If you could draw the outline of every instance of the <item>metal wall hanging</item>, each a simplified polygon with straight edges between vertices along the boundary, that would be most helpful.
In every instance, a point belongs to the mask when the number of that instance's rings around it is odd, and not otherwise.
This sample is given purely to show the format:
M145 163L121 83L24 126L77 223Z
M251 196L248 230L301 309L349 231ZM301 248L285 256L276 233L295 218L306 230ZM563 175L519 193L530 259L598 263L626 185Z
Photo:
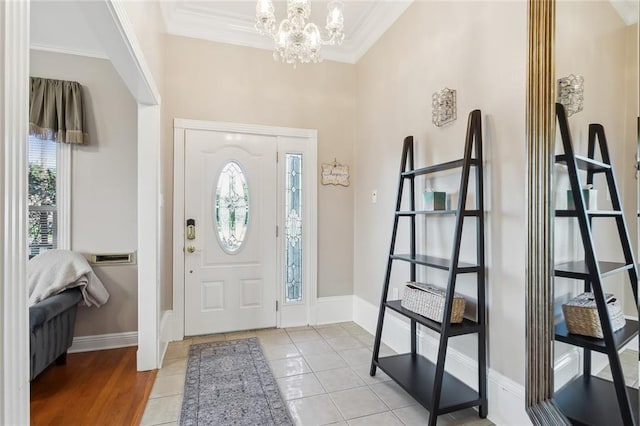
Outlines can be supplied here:
M434 125L439 127L456 120L457 116L456 95L456 90L445 88L432 94L432 121Z
M557 94L558 92L557 102L563 105L568 116L570 116L583 110L584 92L584 77L579 75L572 75L558 79L558 85Z
M321 181L322 185L336 185L349 186L349 167L341 164L337 162L335 157L333 163L323 163L321 166Z

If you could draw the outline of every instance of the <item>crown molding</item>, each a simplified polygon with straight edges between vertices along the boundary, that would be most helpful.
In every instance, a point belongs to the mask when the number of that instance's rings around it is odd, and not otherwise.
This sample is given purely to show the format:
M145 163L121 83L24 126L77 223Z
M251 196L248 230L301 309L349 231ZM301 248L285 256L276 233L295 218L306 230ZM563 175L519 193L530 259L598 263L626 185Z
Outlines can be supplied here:
M97 52L85 50L74 49L60 46L52 45L48 45L40 43L33 43L33 41L30 45L30 50L71 55L108 60L108 56L103 52Z
M169 34L268 50L273 50L273 40L258 33L254 26L253 17L248 20L246 16L230 12L211 13L211 10L192 3L163 2L162 8L167 30ZM413 0L397 0L385 2L371 2L361 15L341 46L324 46L322 52L323 59L355 64L409 6Z

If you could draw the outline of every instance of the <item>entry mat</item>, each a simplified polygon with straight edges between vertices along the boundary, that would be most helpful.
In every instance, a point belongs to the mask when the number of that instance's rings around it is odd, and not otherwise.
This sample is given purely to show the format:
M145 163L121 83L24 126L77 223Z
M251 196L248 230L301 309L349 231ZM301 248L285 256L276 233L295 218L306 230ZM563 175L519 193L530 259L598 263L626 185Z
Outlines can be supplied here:
M185 387L180 422L182 426L227 425L294 425L257 338L234 340L190 345L185 382Z

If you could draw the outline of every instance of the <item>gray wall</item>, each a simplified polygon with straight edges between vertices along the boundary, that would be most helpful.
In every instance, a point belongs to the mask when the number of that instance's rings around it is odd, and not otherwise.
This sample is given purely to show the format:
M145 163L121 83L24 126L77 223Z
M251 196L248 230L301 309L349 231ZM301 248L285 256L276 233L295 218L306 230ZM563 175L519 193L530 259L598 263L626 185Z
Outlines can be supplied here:
M72 146L71 250L86 253L132 252L137 249L137 105L110 62L106 60L39 51L31 51L31 76L78 81L84 86L85 108L90 138L88 146ZM93 268L111 295L107 304L99 308L80 307L76 327L76 336L137 331L137 266L105 266Z

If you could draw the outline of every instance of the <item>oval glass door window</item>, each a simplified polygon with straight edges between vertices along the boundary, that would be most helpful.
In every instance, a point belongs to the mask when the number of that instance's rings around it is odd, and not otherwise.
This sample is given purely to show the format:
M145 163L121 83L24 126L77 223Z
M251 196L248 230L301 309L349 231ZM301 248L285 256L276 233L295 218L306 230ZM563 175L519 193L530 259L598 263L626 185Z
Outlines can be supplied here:
M216 229L219 242L224 251L231 254L235 253L241 248L246 236L249 220L249 192L246 178L239 164L234 161L230 161L223 168L218 179L214 200L215 206L214 210L215 214L214 223Z

